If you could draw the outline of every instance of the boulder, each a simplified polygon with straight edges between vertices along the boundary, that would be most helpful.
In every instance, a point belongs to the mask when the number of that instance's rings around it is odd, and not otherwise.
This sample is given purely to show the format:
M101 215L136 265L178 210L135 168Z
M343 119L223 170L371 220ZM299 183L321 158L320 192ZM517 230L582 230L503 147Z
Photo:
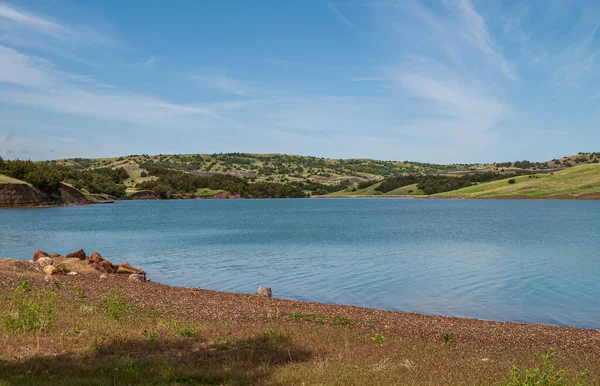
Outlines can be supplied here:
M33 261L36 261L43 257L50 257L50 255L49 254L45 252L40 250L36 250L34 253L33 257Z
M81 249L77 251L66 255L66 258L77 258L81 260L85 260L87 257L84 250L82 249Z
M52 265L48 265L43 268L44 273L45 273L48 275L62 274L62 271L58 268Z
M128 281L137 282L144 282L146 281L146 277L144 275L140 274L130 274L128 278Z
M147 274L142 270L131 266L127 263L125 262L118 265L117 272L115 273L122 274L140 274L145 276Z
M42 267L44 267L49 265L53 265L53 261L50 257L46 257L44 256L35 261Z
M272 297L272 292L271 288L260 286L258 288L258 294L259 296L268 297Z
M99 263L104 260L100 254L98 252L94 251L90 256L90 260L92 260L97 263Z
M109 273L114 273L114 271L111 262L106 260L103 260L97 263L97 264L101 269L102 267L102 272Z
M54 253L50 255L50 258L56 259L54 258L59 258L64 257L58 253Z

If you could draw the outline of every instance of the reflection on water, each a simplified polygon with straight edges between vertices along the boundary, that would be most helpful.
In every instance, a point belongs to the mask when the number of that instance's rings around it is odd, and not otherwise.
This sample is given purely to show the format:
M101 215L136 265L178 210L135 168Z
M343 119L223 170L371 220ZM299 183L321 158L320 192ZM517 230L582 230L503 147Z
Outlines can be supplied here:
M35 249L66 253L83 247L87 251L97 250L111 260L128 262L145 269L153 280L167 284L197 286L209 289L253 293L259 285L272 286L277 297L446 315L600 328L600 237L600 201L476 201L454 200L342 199L323 200L289 199L285 200L208 200L124 202L86 207L0 210L0 256L29 259Z

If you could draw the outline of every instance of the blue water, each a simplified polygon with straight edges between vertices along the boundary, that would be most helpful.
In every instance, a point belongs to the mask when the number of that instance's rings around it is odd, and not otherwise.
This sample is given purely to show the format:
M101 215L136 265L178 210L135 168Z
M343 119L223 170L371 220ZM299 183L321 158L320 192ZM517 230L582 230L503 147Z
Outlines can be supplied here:
M0 210L0 257L30 259L35 249L65 254L83 247L88 254L95 250L114 262L126 261L147 271L150 278L161 283L237 292L254 293L259 285L271 286L275 297L372 307L395 310L495 320L600 328L600 201L496 201L381 199L284 199L280 200L223 200L123 201L114 204L63 208Z

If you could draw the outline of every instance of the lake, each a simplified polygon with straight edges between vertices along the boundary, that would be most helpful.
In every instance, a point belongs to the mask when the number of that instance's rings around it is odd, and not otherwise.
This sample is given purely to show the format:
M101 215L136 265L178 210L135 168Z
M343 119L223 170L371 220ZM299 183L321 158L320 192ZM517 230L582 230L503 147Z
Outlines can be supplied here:
M89 255L94 249L115 263L126 261L145 270L151 280L161 283L254 294L259 285L272 287L274 297L493 320L600 328L600 201L506 200L436 200L367 198L360 199L183 200L161 201L120 201L111 205L33 209L0 209L0 257L30 259L36 249L65 254L83 247Z

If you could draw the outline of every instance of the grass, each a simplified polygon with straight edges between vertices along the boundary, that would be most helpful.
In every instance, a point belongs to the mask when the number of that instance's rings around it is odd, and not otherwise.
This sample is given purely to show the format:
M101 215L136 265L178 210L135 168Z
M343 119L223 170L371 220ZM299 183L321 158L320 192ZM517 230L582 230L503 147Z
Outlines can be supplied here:
M402 384L437 385L495 384L528 385L547 383L514 383L515 373L513 366L538 374L561 372L567 385L585 370L591 370L586 382L599 381L600 364L596 356L576 356L558 352L549 373L549 366L539 363L540 351L508 347L485 350L460 341L455 343L450 351L440 343L440 334L435 338L400 334L375 320L370 322L352 321L342 315L327 315L293 312L257 317L237 312L233 320L225 316L201 314L188 307L143 303L140 293L123 293L125 287L110 289L110 284L97 293L91 287L82 297L78 286L68 284L68 280L82 280L83 274L75 278L65 277L60 287L44 283L40 277L26 286L28 295L35 299L49 289L58 293L52 321L44 330L34 333L21 329L14 331L0 326L0 385L36 385L123 384L168 385L197 384L236 385L259 384L389 385ZM7 310L13 307L13 293L21 284L0 274L0 309ZM524 371L518 374L523 379Z
M27 183L21 180L16 179L2 174L0 174L0 184L27 184Z
M447 197L451 196L455 197L474 198L497 197L520 195L528 196L534 198L538 198L546 196L566 194L571 195L578 195L588 193L600 193L600 164L587 164L577 166L552 174L543 174L537 175L537 178L531 178L527 175L514 178L515 183L509 183L508 179L486 183L484 183L450 192L441 193L435 196L442 197Z
M215 195L216 194L221 193L225 190L216 190L208 188L200 188L196 190L196 195L200 197L211 197Z
M353 190L353 188L347 189L330 194L330 196L358 196L362 195L367 196L381 195L384 193L376 190L375 189L381 185L381 182L378 182L366 188Z

